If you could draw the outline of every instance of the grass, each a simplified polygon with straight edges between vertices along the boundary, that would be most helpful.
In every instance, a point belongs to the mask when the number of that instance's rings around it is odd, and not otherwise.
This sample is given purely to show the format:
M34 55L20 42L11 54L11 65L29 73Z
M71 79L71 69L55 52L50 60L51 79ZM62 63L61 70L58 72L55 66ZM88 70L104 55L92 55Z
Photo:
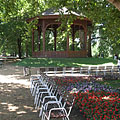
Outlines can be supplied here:
M23 66L38 67L79 67L85 65L96 65L111 64L115 64L118 62L116 61L111 58L24 58L26 59L22 59L21 61L15 63L15 65Z
M103 81L99 81L99 83L103 84L108 85L114 88L120 88L120 80L107 80Z
M117 64L117 61L112 59L113 58L24 58L26 59L22 59L21 61L15 63L15 65L23 66L38 67L79 67L85 65L96 65L111 64ZM106 84L111 86L115 88L119 88L120 86L120 80L105 80L107 81L103 81L99 82L102 84Z

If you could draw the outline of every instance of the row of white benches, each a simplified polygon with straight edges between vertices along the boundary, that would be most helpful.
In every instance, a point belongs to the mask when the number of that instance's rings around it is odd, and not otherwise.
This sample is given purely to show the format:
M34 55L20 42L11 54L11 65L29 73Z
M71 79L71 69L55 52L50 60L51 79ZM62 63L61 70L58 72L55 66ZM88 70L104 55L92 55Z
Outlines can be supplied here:
M114 66L114 65L112 66L90 66L74 67L41 67L37 69L37 73L43 72L47 74L47 75L52 74L54 74L55 77L57 74L63 74L61 75L70 74L78 74L93 75L99 76L102 75L100 76L113 75L120 75L120 72L118 66ZM31 74L32 68L28 67L25 67L24 69L25 73Z

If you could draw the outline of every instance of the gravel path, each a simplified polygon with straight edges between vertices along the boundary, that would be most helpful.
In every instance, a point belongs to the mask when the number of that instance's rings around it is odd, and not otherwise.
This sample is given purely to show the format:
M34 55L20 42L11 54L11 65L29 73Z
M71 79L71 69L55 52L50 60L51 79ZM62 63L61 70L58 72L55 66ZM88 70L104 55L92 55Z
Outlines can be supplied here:
M15 66L9 65L11 64L7 64L0 68L0 120L41 120L38 116L38 112L34 109L33 98L30 93L29 86L30 85L29 76L23 76L23 68L21 67ZM85 120L81 114L77 110L73 109L70 116L70 120Z

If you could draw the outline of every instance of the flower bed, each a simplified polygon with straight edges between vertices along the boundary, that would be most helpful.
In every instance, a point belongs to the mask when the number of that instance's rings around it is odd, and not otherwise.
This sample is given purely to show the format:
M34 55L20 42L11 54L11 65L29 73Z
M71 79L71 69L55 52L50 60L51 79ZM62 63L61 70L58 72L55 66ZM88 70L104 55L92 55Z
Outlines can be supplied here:
M109 92L115 92L120 93L120 90L118 89L113 89L111 86L105 85L95 82L95 80L90 80L86 81L88 80L83 80L83 77L67 77L61 78L63 77L59 78L61 77L57 77L54 79L57 85L64 87L65 90L70 91L75 88L79 91L86 92L88 90L99 91L103 90Z
M83 93L81 92L80 92L76 94L74 94L76 98L75 101L74 105L77 107L79 107L80 111L83 112L87 119L88 120L116 120L120 119L120 101L119 94L117 93L113 93L102 91L95 92L93 91L88 91Z
M79 107L80 111L83 112L87 119L88 120L116 120L120 119L120 90L118 89L114 89L110 86L99 84L101 83L96 83L94 80L90 81L89 80L87 81L82 80L81 77L76 78L74 77L67 77L65 78L59 78L55 79L57 85L58 85L64 88L64 90L70 91L68 92L70 93L74 93L72 94L76 97L74 105L77 107Z

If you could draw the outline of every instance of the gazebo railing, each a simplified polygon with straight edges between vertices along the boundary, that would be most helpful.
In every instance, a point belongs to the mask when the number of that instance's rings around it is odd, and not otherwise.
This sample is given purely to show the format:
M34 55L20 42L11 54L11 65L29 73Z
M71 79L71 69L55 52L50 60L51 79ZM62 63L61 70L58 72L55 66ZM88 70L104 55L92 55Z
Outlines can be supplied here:
M79 51L44 51L34 52L32 53L33 57L37 57L46 58L72 58L85 57L87 56L86 50L81 50Z

